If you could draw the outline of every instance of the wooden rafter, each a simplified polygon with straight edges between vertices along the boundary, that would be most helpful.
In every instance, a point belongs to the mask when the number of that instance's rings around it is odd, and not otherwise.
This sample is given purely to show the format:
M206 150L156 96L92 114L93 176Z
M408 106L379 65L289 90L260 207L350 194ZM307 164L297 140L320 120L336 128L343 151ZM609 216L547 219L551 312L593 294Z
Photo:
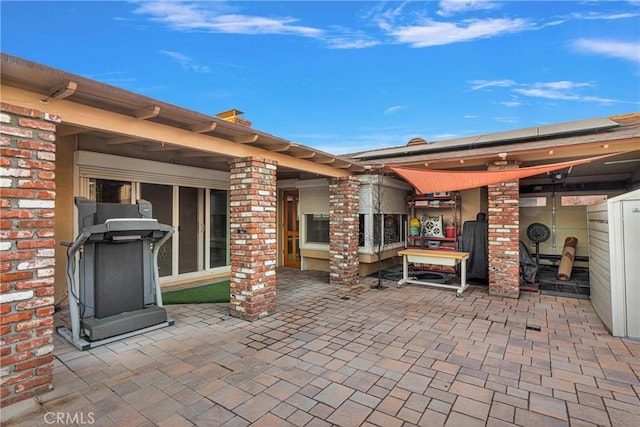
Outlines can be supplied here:
M43 103L46 103L51 100L58 100L63 99L70 96L74 94L76 90L78 85L76 81L69 80L60 87L53 90L51 94L42 100Z
M198 133L204 133L212 131L216 128L217 124L218 123L212 122L208 122L210 123L199 124L191 126L190 130L193 132Z
M269 145L266 149L270 150L268 151L279 152L285 152L287 151L292 147L288 144L277 144L272 145Z
M248 134L250 135L246 135L238 136L233 138L234 142L245 144L256 142L258 140L259 136L258 134Z
M134 111L134 116L139 119L144 120L150 119L158 116L160 112L160 106L156 105L151 105Z
M327 165L335 163L336 160L337 159L329 157L331 158L321 159L323 160L317 160L316 163L325 164Z
M311 151L305 153L295 154L295 157L302 159L310 159L315 157L316 153Z

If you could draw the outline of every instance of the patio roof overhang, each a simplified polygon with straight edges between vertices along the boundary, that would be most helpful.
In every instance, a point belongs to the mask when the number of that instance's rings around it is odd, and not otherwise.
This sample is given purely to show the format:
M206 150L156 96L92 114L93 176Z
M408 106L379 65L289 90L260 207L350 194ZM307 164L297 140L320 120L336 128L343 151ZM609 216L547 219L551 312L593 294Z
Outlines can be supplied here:
M133 144L146 158L153 157L154 153L170 152L172 158L182 160L198 159L212 169L228 170L227 159L253 156L271 159L278 162L278 173L289 176L298 172L332 177L349 176L364 171L365 167L356 160L328 153L239 124L229 122L219 117L203 114L76 75L2 53L0 57L1 67L2 101L23 107L35 109L59 116L63 120L58 129L58 136L77 136L98 141L106 151Z
M357 160L378 167L398 167L419 170L467 172L474 171L486 171L489 164L505 160L517 162L521 168L536 167L606 155L614 156L582 164L572 169L571 174L563 180L563 184L582 186L586 189L597 185L601 187L628 187L640 182L640 112L628 115L606 118L601 118L550 126L553 131L532 133L528 130L506 132L378 150L351 155ZM552 184L552 178L545 173L524 178L520 181L521 187Z

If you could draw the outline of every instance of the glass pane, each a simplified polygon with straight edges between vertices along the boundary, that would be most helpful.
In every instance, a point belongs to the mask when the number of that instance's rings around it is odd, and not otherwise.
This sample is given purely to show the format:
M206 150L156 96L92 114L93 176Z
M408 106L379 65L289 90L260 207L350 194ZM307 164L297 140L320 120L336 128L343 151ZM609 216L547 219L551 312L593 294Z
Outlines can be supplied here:
M89 197L90 199L100 203L112 203L131 204L131 192L132 186L130 181L123 181L100 179L91 178L89 182L90 188Z
M225 266L229 264L227 255L228 239L228 220L227 195L227 191L223 190L210 190L210 268Z
M374 247L378 247L381 243L383 243L381 240L381 230L383 214L375 214L373 215L374 219L373 241L373 243Z
M198 189L189 187L179 187L179 258L178 262L179 266L179 274L187 273L197 271L198 265Z
M394 214L384 214L384 243L385 245L393 243L396 243L400 241L400 235L401 227L400 229L401 220L401 216Z
M359 247L364 247L366 243L365 240L365 215L363 214L359 214Z
M152 204L152 217L156 219L162 224L172 225L173 221L173 190L172 186L166 185L140 183L141 194L141 198L148 201ZM173 235L168 241L164 243L159 252L158 257L159 277L170 276L172 273L172 247Z
M307 242L322 243L329 243L329 214L309 214L305 215L306 219Z

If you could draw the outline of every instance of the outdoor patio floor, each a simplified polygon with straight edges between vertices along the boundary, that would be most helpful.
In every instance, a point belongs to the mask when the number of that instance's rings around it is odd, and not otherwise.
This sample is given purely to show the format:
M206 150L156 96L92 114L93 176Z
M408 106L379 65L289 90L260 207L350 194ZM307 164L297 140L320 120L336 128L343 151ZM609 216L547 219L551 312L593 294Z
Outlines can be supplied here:
M132 426L148 425L173 426L348 426L375 425L383 427L404 426L640 426L640 342L610 337L587 300L523 292L520 300L489 296L486 287L472 286L458 299L454 290L408 285L397 290L394 283L385 280L386 290L369 289L374 279L363 278L359 293L328 285L328 274L282 268L277 271L277 313L253 323L228 316L228 304L179 305L166 307L176 325L82 352L55 334L54 390L40 397L41 406L2 425L37 426L47 424L46 412L75 415L77 424ZM63 325L63 316L56 314L56 326Z

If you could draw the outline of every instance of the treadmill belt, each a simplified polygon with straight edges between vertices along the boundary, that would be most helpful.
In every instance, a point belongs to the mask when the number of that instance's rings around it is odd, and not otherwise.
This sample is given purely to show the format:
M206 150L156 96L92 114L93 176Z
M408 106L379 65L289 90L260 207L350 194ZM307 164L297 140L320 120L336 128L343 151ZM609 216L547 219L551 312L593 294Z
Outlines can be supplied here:
M96 244L95 253L95 268L94 272L95 294L95 318L102 318L126 312L138 310L144 308L144 290L142 285L144 281L143 272L143 258L142 241L133 241L114 244L104 243Z

